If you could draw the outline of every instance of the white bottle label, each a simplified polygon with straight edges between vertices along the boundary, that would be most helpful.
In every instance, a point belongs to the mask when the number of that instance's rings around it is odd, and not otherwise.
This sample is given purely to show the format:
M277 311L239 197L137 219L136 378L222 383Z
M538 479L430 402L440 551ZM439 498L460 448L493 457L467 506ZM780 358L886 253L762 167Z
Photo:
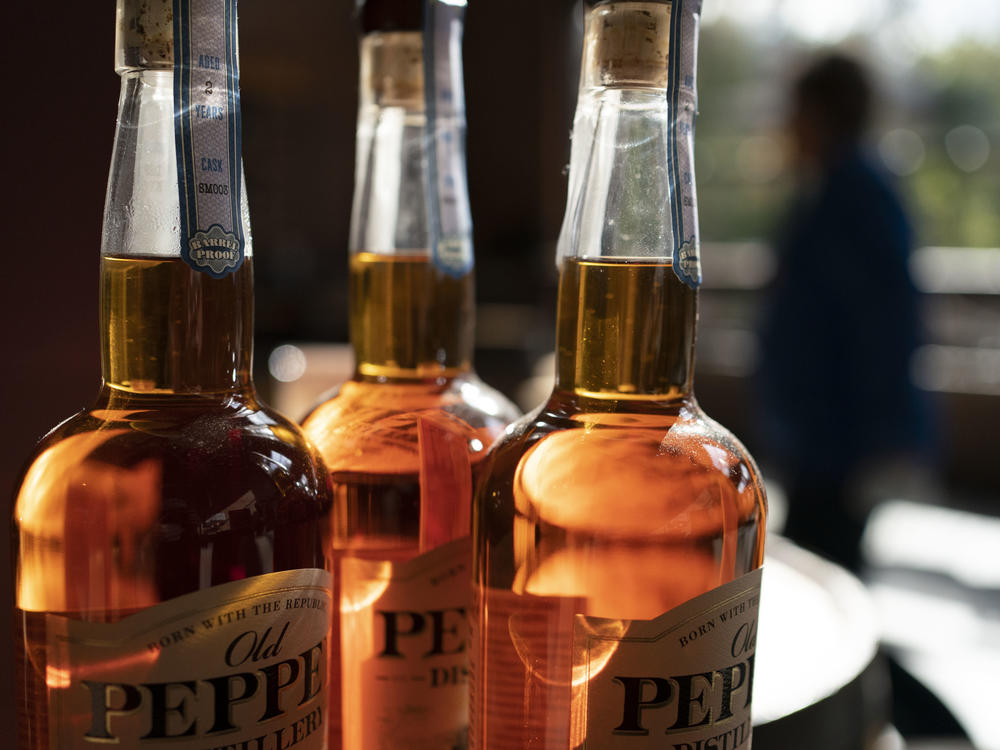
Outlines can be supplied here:
M585 748L608 750L738 750L749 747L751 731L750 716L761 572L759 568L738 579L695 598L653 620L612 620L576 615L574 651L587 673L579 681L586 693L580 705L587 711Z
M328 636L331 612L330 574L322 569L305 569L268 574L228 583L166 601L111 624L84 622L54 615L46 616L48 639L46 682L48 688L50 746L55 750L83 750L111 745L134 748L169 746L173 750L210 750L235 747L244 750L276 750L293 746L298 750L324 750L326 742Z
M181 224L181 255L196 270L220 278L238 269L244 260L245 246L241 209L242 184L236 0L173 0L175 137Z
M468 613L471 597L471 539L465 538L444 545L401 564L350 557L341 559L342 688L344 724L344 750L369 750L375 748L406 748L410 750L448 750L466 746L468 727Z

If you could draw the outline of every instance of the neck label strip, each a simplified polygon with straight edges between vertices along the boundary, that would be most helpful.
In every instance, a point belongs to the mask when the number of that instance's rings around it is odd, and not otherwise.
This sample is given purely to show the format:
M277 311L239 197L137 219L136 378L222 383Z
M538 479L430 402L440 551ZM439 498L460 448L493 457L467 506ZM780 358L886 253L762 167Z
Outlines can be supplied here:
M680 279L693 289L701 284L700 248L694 166L694 135L697 110L696 69L701 0L673 0L671 20L667 97L673 122L670 138L668 167L675 195L671 208L674 241L673 256L673 268Z
M181 255L190 266L215 278L221 278L237 270L245 258L245 241L241 211L241 193L242 189L236 0L174 0L174 112L181 228Z
M465 157L465 109L462 64L462 43L465 1L426 0L424 7L424 62L428 157L428 213L432 259L438 270L455 277L462 277L473 267L472 225L469 207Z

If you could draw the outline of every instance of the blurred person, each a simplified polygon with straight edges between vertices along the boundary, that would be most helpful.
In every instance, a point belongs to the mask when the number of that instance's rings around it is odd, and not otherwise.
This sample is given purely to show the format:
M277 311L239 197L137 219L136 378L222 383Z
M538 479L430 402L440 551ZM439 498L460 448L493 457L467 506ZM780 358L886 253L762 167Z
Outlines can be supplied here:
M794 199L776 242L778 273L767 295L761 331L763 354L759 376L764 448L788 495L788 515L785 532L790 538L851 568L858 568L858 546L867 510L859 486L889 466L904 475L931 465L934 432L927 396L914 385L909 374L910 360L921 339L919 296L909 274L908 260L913 241L911 224L896 192L863 144L871 116L872 88L866 71L856 62L835 52L812 63L795 82L790 95L789 137L797 183Z

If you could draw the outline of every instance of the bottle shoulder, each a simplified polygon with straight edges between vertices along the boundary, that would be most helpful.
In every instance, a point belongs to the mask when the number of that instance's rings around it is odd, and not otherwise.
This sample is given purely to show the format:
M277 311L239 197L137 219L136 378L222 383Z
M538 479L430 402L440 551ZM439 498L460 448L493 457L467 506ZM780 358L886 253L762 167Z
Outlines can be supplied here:
M418 470L420 430L432 426L458 436L465 442L472 461L477 464L491 443L518 414L516 408L502 395L470 373L439 381L413 382L373 382L357 379L346 382L333 397L317 406L304 420L303 429L320 450L331 471L379 471L392 464L399 470Z
M297 509L319 518L332 504L332 495L320 456L294 423L251 397L221 401L215 398L163 397L148 399L99 399L98 403L61 423L42 439L30 456L15 498L15 518L44 511L61 513L70 496L98 501L110 492L142 491L154 512L161 512L169 504L202 519L241 503L284 513L296 502L310 507Z
M562 527L589 528L595 532L645 535L684 526L688 532L706 534L723 522L722 515L734 513L743 521L763 517L767 505L762 480L751 456L732 433L707 416L692 399L676 406L630 411L574 411L557 399L553 399L511 426L492 448L486 470L485 497L514 506L512 510Z
M585 614L605 618L651 619L760 565L766 508L765 490L752 460L731 433L706 416L692 399L671 403L615 401L580 404L557 394L538 410L512 425L490 450L473 513L473 534L479 584L494 590L548 597L574 597Z
M487 416L493 421L498 420L505 426L519 419L522 415L521 411L514 403L498 390L486 383L474 372L470 372L451 380L450 389L460 394L463 401L474 409Z
M294 424L256 402L252 395L240 399L144 397L108 397L56 427L36 448L15 495L13 518L17 605L25 610L70 613L82 619L128 614L178 596L234 580L286 570L323 567L329 515L333 500L332 483L316 452Z

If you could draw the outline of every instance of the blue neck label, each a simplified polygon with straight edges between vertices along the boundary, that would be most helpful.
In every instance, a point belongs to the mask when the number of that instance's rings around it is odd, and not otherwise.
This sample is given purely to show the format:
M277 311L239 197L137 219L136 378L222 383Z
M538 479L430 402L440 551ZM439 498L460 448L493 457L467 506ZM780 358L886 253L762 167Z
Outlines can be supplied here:
M466 0L425 0L424 7L423 43L428 155L427 192L429 237L432 261L439 270L454 277L460 277L468 273L473 265L472 224L469 205L465 155L465 135L466 129L462 61L462 40Z
M175 134L181 227L181 255L190 266L215 278L223 277L240 268L245 256L245 241L241 211L241 146L238 80L237 21L236 0L173 0Z
M673 255L673 268L678 277L690 287L696 288L701 284L700 246L694 164L694 135L697 110L696 69L701 0L673 0L671 19L667 98L673 121L670 136L668 166L675 195L671 205L674 242Z

